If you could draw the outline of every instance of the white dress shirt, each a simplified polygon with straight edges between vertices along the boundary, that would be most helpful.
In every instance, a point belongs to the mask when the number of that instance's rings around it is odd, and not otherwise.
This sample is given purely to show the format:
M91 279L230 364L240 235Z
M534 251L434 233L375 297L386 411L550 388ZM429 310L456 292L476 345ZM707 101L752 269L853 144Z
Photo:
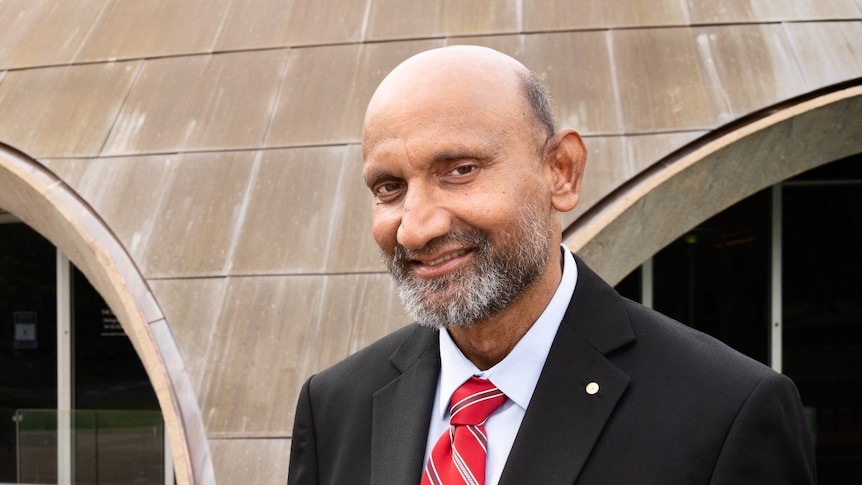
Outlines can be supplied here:
M430 424L425 456L426 463L434 446L449 425L448 403L452 393L471 376L489 379L510 399L488 417L485 426L488 437L488 453L486 469L486 485L497 485L513 443L534 391L552 343L569 304L577 281L577 268L573 257L569 250L563 246L563 273L561 281L552 299L538 319L504 359L488 370L481 371L463 355L446 331L439 331L441 367Z

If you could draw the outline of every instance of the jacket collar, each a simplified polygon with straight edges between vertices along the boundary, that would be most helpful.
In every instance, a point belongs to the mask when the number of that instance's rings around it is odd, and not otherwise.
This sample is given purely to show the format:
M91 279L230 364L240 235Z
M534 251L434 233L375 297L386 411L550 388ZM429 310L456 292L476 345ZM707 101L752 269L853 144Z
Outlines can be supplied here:
M419 484L422 473L427 435L440 366L439 341L436 331L415 325L414 330L390 358L391 362L402 374L373 395L373 412L371 450L371 484L380 485L396 483Z

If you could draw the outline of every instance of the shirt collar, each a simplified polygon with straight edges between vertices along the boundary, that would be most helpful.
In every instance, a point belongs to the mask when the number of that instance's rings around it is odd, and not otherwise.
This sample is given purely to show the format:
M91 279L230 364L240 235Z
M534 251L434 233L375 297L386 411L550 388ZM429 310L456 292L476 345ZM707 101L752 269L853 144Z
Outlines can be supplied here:
M449 399L458 386L474 375L491 380L512 401L524 410L526 410L535 388L554 338L571 299L577 280L577 267L570 251L562 245L561 250L563 257L563 272L560 284L550 302L538 319L504 359L488 370L482 372L462 354L447 331L439 331L441 366L440 389L437 409L440 416L445 417L448 410Z

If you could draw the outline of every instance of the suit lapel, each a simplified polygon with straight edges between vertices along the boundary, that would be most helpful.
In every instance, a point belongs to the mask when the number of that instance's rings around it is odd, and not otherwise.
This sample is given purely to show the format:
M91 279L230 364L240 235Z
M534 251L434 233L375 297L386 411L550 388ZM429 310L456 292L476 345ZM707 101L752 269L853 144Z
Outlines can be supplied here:
M512 485L526 483L559 484L573 484L629 382L630 378L603 355L631 342L634 338L621 298L578 259L578 282L568 310L558 331L500 480L501 485ZM598 384L598 392L590 393L586 389L589 383Z
M573 484L629 382L629 377L606 358L606 354L632 342L634 337L620 296L576 257L579 272L577 285L568 310L559 329L500 480L500 485L519 485L524 483ZM438 334L434 331L417 327L390 359L401 375L374 394L373 402L371 483L378 485L396 483L420 483L427 433L440 366ZM586 385L596 382L600 389L594 394L587 393Z
M541 483L546 484L572 484L580 471L613 410L628 384L629 378L567 327L561 327L511 451L499 484ZM588 394L586 386L590 383L598 383L598 393Z
M422 472L427 435L440 366L438 334L434 331L418 327L413 333L392 356L390 360L402 374L374 394L373 402L371 483L379 485L397 483L419 483Z

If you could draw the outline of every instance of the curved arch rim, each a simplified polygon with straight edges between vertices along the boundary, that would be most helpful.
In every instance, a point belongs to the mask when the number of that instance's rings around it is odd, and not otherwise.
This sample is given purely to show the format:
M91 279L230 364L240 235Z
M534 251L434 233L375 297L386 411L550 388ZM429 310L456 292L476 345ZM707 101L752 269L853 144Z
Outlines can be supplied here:
M200 410L180 353L159 306L140 272L125 249L95 211L67 185L39 162L13 147L0 143L0 206L34 229L62 251L82 272L105 299L127 333L144 365L162 409L171 446L177 481L181 484L214 483L214 474Z
M697 140L654 165L602 200L564 230L563 243L581 256L611 284L615 284L653 254L694 226L743 198L800 172L862 151L862 123L848 123L836 122L821 140L814 137L827 130L817 124L830 109L839 112L845 106L862 99L862 86L857 82L769 111L765 115L731 129L707 141ZM707 181L709 175L715 175L714 180L723 180L721 174L759 169L758 163L743 164L731 157L738 152L747 156L751 147L762 149L766 154L759 157L745 158L746 162L772 162L775 170L754 180L746 180L738 187L724 184L728 196L720 204L707 199L708 191L701 189L699 194L689 180ZM674 201L682 201L689 207L698 202L712 202L700 206L685 217L674 217L668 224L660 210ZM782 166L767 158L778 150L768 143L774 136L787 141L787 145L779 147ZM662 234L645 226L644 220L662 226ZM816 155L815 160L800 160L801 154L811 154L813 150ZM815 134L808 137L798 135L806 129L812 129ZM845 145L835 144L836 139L846 140ZM694 197L687 200L685 195Z

